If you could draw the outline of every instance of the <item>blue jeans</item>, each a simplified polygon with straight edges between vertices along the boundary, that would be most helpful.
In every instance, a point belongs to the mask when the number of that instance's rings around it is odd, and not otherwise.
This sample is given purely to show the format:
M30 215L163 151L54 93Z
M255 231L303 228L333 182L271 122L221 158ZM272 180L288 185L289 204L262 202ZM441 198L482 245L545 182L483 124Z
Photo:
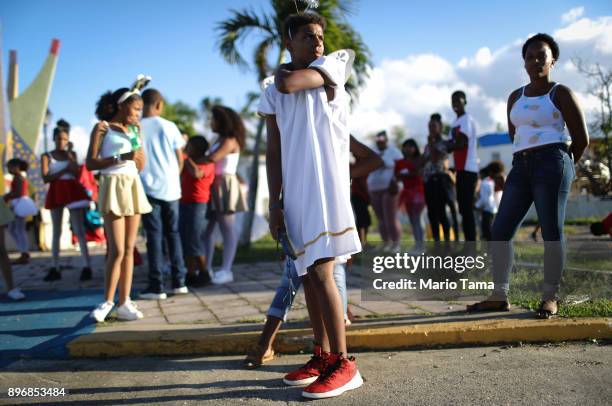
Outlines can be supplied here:
M294 299L301 284L301 279L298 275L293 261L288 258L285 262L284 271L279 285L276 290L276 293L270 306L267 315L286 321L286 317L291 308ZM348 301L346 283L346 264L334 264L333 277L340 294L343 302L344 312L346 317Z
M540 148L515 153L511 169L505 184L499 210L495 218L492 231L492 245L493 279L495 286L494 296L505 298L509 289L509 274L512 268L514 256L512 239L522 222L532 203L534 203L542 230L542 236L545 241L543 299L554 299L558 293L565 262L565 245L563 231L566 205L572 181L575 176L574 163L568 152L568 147L564 144L554 144Z
M169 259L170 260L172 277L172 288L177 288L185 286L186 269L184 265L182 249L179 232L179 201L166 201L160 200L147 196L148 200L152 207L152 212L143 215L143 225L145 229L147 240L146 242L149 273L148 277L149 283L148 289L158 293L162 293L164 289L163 270L164 258L162 246L165 240L167 242Z
M180 211L179 230L181 238L183 253L185 257L201 256L205 256L203 237L207 222L206 217L207 207L207 203L195 203L180 203Z

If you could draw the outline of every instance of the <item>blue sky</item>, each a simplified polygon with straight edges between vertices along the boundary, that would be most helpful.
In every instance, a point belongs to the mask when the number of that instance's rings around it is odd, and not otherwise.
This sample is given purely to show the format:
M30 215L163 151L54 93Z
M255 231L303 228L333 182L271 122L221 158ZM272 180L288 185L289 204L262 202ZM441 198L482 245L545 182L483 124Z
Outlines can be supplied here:
M136 73L146 73L153 77L152 86L161 90L170 101L182 100L196 107L203 96L219 96L231 107L240 107L248 91L257 90L254 72L245 72L224 62L216 48L215 24L229 16L229 9L251 7L257 10L269 10L268 2L259 0L198 1L38 0L0 0L0 20L2 24L2 56L6 73L9 49L17 49L20 68L20 91L24 90L38 71L47 55L52 37L62 41L50 105L55 120L62 116L78 127L90 128L95 102L102 92L130 84ZM581 2L562 0L491 2L472 1L468 2L446 1L426 2L379 0L363 0L356 3L356 14L349 19L371 49L375 67L387 60L400 60L414 55L433 54L454 65L485 47L493 51L535 32L552 32L562 25L561 16L572 8L583 6L585 15L592 19L612 14L612 6L610 1ZM243 48L247 57L252 54L248 40Z

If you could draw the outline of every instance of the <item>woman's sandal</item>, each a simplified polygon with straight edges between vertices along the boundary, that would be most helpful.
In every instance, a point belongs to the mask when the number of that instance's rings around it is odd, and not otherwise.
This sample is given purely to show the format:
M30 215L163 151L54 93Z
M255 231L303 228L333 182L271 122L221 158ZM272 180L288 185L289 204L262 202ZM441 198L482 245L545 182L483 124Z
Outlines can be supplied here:
M493 312L510 311L511 307L509 301L504 301L487 300L478 302L471 305L467 305L467 312Z
M558 300L543 300L540 305L536 312L536 317L542 319L548 319L558 314Z
M259 346L257 346L248 354L243 362L244 366L249 369L253 369L257 368L263 364L270 361L274 359L275 351L271 348L268 350Z

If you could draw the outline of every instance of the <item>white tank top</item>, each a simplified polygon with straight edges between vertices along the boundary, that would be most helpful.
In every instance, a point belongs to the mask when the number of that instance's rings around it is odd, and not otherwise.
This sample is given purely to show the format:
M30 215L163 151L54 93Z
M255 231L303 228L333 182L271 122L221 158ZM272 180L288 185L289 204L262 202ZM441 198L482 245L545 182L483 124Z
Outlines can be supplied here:
M130 137L123 132L113 130L110 127L103 137L100 154L99 154L101 158L107 158L132 151L132 146ZM100 173L105 175L116 174L138 175L138 171L135 162L132 160L127 160L120 163L101 170Z
M525 87L522 88L520 98L513 104L510 114L510 119L516 130L515 132L513 146L513 153L532 148L544 145L558 143L567 143L571 142L571 138L565 132L565 123L562 115L552 101L557 85L556 83L547 94L540 96L529 97L524 94Z
M226 174L236 174L239 158L240 153L238 152L227 154L224 158L223 158L215 163L215 175ZM222 143L218 142L212 147L211 152L216 151Z
M49 167L48 174L51 175L59 172L65 169L69 165L69 160L57 160L54 158L52 153L48 153L49 161ZM75 179L74 175L69 173L65 173L58 179Z

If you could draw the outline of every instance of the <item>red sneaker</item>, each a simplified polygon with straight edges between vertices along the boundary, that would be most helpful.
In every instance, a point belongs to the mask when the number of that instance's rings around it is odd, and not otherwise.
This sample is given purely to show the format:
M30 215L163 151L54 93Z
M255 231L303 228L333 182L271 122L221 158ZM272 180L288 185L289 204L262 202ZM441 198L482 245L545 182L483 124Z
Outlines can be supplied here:
M289 373L284 377L283 382L288 385L295 386L307 385L315 381L325 370L328 364L327 360L331 354L322 350L321 346L315 344L314 349L314 353L310 360L304 365L296 370Z
M338 396L347 391L358 388L363 384L363 380L357 368L354 357L346 358L341 355L332 354L328 361L329 365L325 372L320 375L318 379L304 389L302 396L307 398L318 399L333 397Z

